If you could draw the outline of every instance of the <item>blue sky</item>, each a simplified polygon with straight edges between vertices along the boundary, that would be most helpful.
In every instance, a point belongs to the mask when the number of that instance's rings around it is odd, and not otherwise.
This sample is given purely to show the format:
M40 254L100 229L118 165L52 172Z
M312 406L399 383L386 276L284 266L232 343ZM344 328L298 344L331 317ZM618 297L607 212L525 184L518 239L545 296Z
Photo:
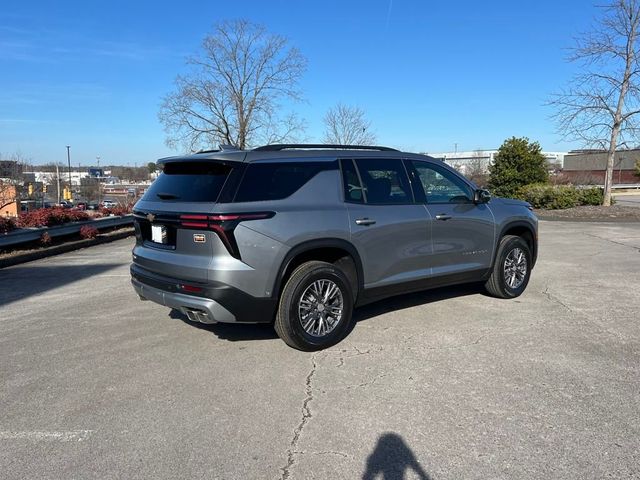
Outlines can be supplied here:
M328 108L338 102L357 105L366 111L380 143L412 151L436 152L457 149L495 148L506 138L513 135L539 140L545 150L565 150L580 146L563 140L555 133L550 108L543 106L550 94L563 86L576 68L564 60L575 36L589 28L598 10L588 0L488 1L445 2L396 0L346 1L214 1L146 2L26 1L4 3L0 10L0 156L18 152L37 164L66 160L66 145L71 145L72 164L92 165L99 154L102 164L141 164L176 152L167 148L157 114L162 97L171 91L176 74L186 71L184 57L197 52L202 39L217 20L241 18L264 24L270 31L283 35L307 57L309 66L301 85L306 101L293 107L307 122L309 140L319 141L323 135L322 117Z

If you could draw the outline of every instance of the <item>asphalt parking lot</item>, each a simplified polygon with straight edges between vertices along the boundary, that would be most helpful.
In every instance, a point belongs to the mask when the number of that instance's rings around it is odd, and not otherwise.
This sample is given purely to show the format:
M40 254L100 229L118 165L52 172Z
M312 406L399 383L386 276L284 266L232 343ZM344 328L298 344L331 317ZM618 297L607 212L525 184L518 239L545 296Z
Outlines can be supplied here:
M378 478L495 479L640 478L640 224L541 222L540 257L528 289L522 297L509 301L490 298L474 287L452 288L394 298L357 311L358 325L340 345L313 355L289 349L268 326L195 326L169 314L169 309L138 299L129 284L128 266L131 238L0 270L0 478L113 478L338 479Z
M625 206L640 207L640 194L636 194L620 195L615 195L616 204Z

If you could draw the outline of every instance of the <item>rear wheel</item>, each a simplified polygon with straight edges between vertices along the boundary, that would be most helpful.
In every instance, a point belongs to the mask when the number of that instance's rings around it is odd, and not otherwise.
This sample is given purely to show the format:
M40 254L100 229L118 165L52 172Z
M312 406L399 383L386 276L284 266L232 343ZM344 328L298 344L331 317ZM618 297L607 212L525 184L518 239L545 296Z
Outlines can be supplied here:
M348 278L340 268L330 263L318 261L309 261L296 268L284 286L281 296L275 322L275 330L283 341L293 348L306 351L320 350L336 344L344 337L352 320L353 294Z
M532 261L530 248L525 240L518 236L508 235L503 237L498 248L492 274L484 286L491 295L500 298L514 298L522 294L526 288L530 277Z

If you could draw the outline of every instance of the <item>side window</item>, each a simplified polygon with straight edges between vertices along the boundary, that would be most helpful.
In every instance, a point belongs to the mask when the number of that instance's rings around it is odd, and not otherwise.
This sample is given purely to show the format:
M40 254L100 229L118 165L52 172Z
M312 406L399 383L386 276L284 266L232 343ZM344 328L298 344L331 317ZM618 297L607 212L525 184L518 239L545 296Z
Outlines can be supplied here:
M409 181L402 160L398 159L357 159L356 163L364 188L366 203L371 204L400 204L413 203L413 198Z
M337 162L313 162L283 163L249 163L235 197L234 202L248 202L284 199L294 193L321 171L335 169Z
M435 166L427 162L415 161L411 162L416 171L425 194L427 203L468 203L473 201L473 194L469 186L446 169Z
M354 165L352 159L341 159L343 179L344 196L345 201L353 203L364 203L363 187L362 186Z

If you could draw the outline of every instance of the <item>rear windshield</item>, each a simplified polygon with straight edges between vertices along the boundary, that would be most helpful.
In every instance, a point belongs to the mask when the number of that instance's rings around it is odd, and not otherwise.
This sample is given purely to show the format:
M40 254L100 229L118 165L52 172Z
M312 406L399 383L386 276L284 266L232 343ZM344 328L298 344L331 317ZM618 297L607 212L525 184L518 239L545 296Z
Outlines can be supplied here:
M147 201L170 201L193 202L216 202L224 184L231 170L230 166L214 162L177 162L165 164L163 171L146 192L143 199Z

